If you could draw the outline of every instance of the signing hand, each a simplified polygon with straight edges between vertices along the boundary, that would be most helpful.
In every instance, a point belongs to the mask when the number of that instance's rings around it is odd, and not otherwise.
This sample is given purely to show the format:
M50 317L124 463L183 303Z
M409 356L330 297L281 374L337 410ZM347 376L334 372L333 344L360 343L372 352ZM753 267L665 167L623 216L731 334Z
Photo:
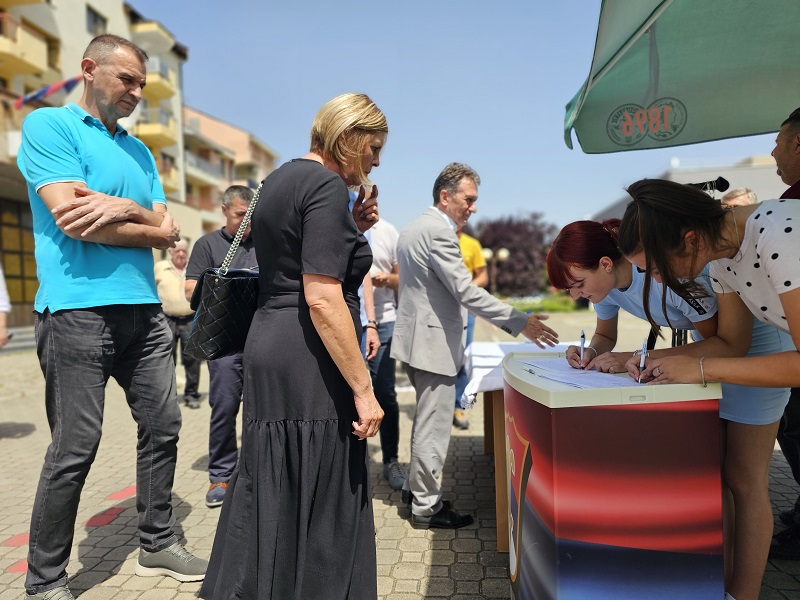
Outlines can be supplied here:
M639 367L641 358L639 354L629 357L625 365L625 369L631 378L637 381L640 381L644 383L648 382L653 379L650 375L646 376L644 374L651 360L649 357L645 357L645 367L641 372Z
M366 231L379 220L378 207L377 203L378 195L378 188L374 184L371 189L369 197L366 197L366 191L364 186L360 186L357 198L353 205L352 211L353 217L358 228L362 233Z
M85 186L75 185L74 190L77 197L73 200L61 204L52 209L52 213L57 220L55 224L66 231L85 229L80 235L84 237L110 223L130 220L132 214L136 207L135 203L129 199L111 196L91 190Z
M681 383L702 383L702 378L700 368L700 363L698 357L680 356L670 356L672 357L655 358L647 362L644 371L642 371L642 381L646 380L654 384Z
M558 341L558 334L553 330L540 322L550 318L546 315L531 315L528 315L528 321L522 332L522 334L536 344L539 348L544 348L545 344L549 346L554 346Z
M580 354L580 347L573 345L568 347L566 354L566 358L571 367L578 369L590 369L594 367L594 359L597 358L597 351L589 345L584 348L584 356L583 363L581 363Z
M371 388L366 395L362 396L354 393L354 400L359 419L352 422L353 432L360 440L375 436L378 432L384 413L377 401Z
M594 367L597 371L607 373L624 373L628 371L627 362L630 353L606 352L592 360L586 368Z

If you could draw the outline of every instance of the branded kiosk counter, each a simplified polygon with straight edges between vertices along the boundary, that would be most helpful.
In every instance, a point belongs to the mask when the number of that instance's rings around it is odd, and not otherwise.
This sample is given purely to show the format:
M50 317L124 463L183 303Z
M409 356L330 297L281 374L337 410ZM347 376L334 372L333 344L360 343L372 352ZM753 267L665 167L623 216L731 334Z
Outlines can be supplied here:
M656 600L718 600L724 596L718 403L720 385L669 385L580 389L537 375L535 369L520 360L565 360L554 354L510 353L503 359L510 573L515 600Z

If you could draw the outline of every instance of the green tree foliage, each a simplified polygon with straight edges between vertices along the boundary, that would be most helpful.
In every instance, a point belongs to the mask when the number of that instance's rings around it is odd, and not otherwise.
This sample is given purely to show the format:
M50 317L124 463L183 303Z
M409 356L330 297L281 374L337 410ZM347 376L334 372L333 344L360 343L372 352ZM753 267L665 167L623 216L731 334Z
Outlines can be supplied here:
M542 213L532 213L525 215L479 221L475 227L477 237L484 248L490 248L496 253L499 248L509 249L509 258L503 262L497 262L496 287L495 293L504 296L523 296L539 293L548 287L545 259L547 251L558 230L554 224L544 222ZM491 270L491 260L487 267Z

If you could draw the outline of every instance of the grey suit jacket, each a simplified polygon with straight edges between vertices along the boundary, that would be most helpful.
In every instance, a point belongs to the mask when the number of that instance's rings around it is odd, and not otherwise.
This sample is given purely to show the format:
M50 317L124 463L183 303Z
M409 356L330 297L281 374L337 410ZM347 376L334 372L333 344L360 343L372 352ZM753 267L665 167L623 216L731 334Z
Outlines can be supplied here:
M500 301L480 287L471 284L471 277L463 262L457 236L436 208L431 207L402 231L398 240L397 251L399 273L398 308L392 343L391 356L417 369L448 376L455 376L463 363L467 311L491 322L516 337L527 324L527 316Z

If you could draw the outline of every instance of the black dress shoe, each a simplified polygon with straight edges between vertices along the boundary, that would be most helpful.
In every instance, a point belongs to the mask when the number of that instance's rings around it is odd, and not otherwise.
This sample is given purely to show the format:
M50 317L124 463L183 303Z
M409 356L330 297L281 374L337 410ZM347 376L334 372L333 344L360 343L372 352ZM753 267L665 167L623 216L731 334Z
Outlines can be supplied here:
M800 525L796 524L775 535L772 540L769 552L769 559L788 560L800 560Z
M453 509L450 505L443 502L442 508L436 513L430 516L424 516L412 515L412 526L416 529L440 528L445 529L457 529L472 524L474 520L471 515L459 512Z

